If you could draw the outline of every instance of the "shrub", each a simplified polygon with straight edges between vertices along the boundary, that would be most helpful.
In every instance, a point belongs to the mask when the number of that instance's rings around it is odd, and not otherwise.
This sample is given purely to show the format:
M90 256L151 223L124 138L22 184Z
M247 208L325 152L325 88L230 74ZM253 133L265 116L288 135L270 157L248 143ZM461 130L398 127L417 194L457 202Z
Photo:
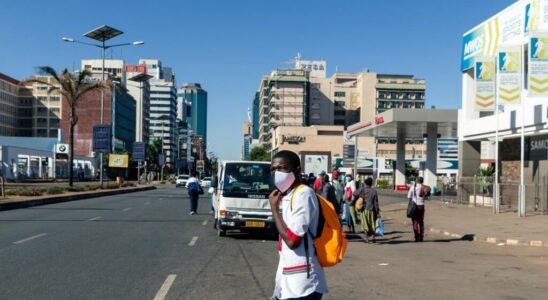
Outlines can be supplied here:
M84 188L80 186L69 186L64 189L68 192L79 192L84 191Z
M118 189L119 187L118 185L114 183L111 183L106 185L102 188L105 189Z
M386 189L390 187L389 182L388 180L378 180L377 183L377 188L382 189Z
M15 196L19 193L16 192L19 192L15 189L10 189L5 191L6 196Z
M43 194L47 190L43 189L37 189L33 188L31 189L23 188L17 190L17 195L22 196L39 196Z
M96 185L86 185L83 187L84 191L94 191L98 189L100 189L100 185L94 184Z
M47 194L52 195L58 194L62 194L63 193L65 189L63 187L57 186L51 186L53 187L49 187L47 191Z

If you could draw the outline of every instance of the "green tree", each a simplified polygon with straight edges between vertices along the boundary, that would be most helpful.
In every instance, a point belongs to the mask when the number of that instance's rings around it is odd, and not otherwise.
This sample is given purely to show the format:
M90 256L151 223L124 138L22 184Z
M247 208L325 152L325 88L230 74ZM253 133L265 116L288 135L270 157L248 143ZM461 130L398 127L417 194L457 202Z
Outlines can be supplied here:
M269 161L271 160L271 156L270 152L265 151L262 147L256 147L252 149L251 150L249 154L249 160L254 161Z
M162 142L160 138L150 138L147 147L147 154L148 165L155 170L159 170L159 164L158 159L160 154L162 150Z
M62 70L60 74L55 71L52 67L46 66L37 67L39 74L54 77L54 82L49 82L40 78L32 78L24 82L37 83L48 86L48 95L57 90L65 101L68 108L69 134L69 162L68 166L73 166L74 154L74 128L78 121L78 117L76 109L80 101L86 94L106 88L106 85L101 81L90 81L91 72L89 70L85 69L76 74L69 72L66 68ZM73 186L73 168L69 167L69 186Z

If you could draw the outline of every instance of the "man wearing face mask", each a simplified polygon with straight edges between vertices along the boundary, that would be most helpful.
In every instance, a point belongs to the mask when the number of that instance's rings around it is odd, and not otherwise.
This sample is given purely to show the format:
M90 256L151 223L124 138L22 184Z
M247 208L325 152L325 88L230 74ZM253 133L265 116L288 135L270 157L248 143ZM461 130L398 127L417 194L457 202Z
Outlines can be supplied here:
M300 161L298 155L290 151L280 151L272 157L271 174L274 178L276 189L269 195L269 199L273 216L279 236L278 250L280 258L276 276L274 293L272 299L303 299L312 300L321 299L323 294L327 293L327 286L323 270L317 259L312 237L317 235L317 229L319 217L319 203L313 190L309 187L300 183L299 176L301 172Z

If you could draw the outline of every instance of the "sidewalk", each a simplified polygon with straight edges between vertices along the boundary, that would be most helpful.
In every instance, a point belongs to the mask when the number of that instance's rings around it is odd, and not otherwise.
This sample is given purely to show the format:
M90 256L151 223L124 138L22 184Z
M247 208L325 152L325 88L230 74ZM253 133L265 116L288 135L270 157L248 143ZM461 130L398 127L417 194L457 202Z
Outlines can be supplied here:
M8 198L4 200L0 198L0 211L43 205L86 199L90 198L108 196L143 191L155 189L155 185L141 185L143 186L121 188L110 190L100 190L81 192L73 192L54 195L48 195L33 197L16 197Z
M426 203L425 226L427 231L440 233L448 236L495 244L501 246L506 245L517 246L548 247L548 215L537 215L520 218L514 213L493 214L491 207L470 207L463 205L442 203L438 197L434 197L434 199ZM385 218L390 218L411 226L411 220L406 217L407 201L404 194L395 192L391 193L383 191L380 197L400 198L400 202L389 204L381 207Z

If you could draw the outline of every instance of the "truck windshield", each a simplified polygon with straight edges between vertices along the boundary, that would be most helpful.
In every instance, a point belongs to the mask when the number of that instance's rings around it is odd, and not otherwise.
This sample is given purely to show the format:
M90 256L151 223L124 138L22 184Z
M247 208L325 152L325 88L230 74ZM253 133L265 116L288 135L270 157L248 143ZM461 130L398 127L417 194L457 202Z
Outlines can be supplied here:
M226 163L223 181L223 190L226 192L246 193L257 194L267 194L271 192L272 188L270 181L270 164L249 163L245 163Z

